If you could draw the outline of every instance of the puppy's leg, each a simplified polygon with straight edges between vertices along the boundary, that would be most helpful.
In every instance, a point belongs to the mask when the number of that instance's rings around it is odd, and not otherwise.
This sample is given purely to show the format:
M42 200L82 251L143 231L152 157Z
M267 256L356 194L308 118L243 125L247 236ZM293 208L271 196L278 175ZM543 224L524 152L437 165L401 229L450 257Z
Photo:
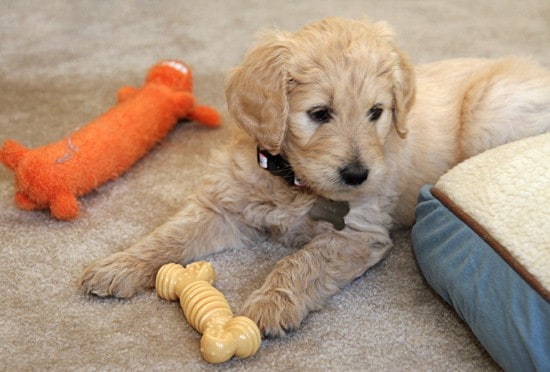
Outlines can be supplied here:
M184 262L229 247L236 247L243 243L247 235L245 231L241 230L227 212L226 214L208 194L203 194L190 197L185 201L183 209L165 224L161 226L144 239L133 246L125 250L96 261L86 268L81 277L80 284L86 292L100 296L112 296L124 298L130 297L145 288L153 287L157 271L163 264L171 262Z
M336 293L341 288L363 274L367 269L381 260L387 253L393 244L387 233L378 232L376 233L360 233L344 234L330 233L321 235L315 238L302 249L293 255L285 258L278 263L269 275L262 287L255 291L249 298L243 306L242 313L255 321L266 336L280 336L285 335L286 331L298 328L302 321L310 311L319 310L327 298Z

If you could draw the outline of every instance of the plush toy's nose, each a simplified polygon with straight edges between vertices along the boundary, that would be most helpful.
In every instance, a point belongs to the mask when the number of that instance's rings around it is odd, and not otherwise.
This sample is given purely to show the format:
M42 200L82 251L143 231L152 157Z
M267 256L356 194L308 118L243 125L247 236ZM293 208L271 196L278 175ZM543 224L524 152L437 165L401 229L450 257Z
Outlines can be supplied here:
M173 60L166 60L159 63L152 67L145 81L158 83L179 91L183 91L192 92L193 87L192 74L190 67L181 61Z
M182 62L178 61L166 61L161 63L161 65L163 65L168 66L173 68L181 73L186 76L190 75L190 70L188 66Z

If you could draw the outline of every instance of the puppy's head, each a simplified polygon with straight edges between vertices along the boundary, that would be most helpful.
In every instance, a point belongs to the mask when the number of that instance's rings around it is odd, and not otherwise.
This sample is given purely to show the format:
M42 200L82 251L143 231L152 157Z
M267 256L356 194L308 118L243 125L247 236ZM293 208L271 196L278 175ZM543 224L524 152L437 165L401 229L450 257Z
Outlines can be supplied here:
M414 100L414 80L413 71L405 55L397 49L393 41L393 31L384 23L329 18L305 27L296 33L275 32L267 35L247 53L242 64L233 70L226 85L226 95L229 111L236 123L257 141L260 146L274 154L282 153L293 167L298 177L320 195L337 200L349 200L359 197L373 188L379 188L385 172L385 144L389 136L406 137L405 117Z

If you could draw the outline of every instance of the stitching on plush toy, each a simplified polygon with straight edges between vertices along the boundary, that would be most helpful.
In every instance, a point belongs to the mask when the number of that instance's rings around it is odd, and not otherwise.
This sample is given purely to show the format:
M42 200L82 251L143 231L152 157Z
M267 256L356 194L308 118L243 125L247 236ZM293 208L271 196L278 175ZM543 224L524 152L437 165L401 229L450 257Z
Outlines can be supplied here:
M73 144L72 139L72 135L77 132L80 128L77 128L71 132L67 138L67 148L65 154L61 157L55 160L55 163L63 163L67 161L73 157L76 152L78 152L79 148L79 147Z

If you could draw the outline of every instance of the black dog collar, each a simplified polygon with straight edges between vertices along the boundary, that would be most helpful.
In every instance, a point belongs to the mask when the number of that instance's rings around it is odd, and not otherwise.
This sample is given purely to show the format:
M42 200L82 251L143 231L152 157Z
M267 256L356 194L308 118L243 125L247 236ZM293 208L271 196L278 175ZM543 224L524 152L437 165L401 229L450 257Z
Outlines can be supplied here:
M296 177L294 172L291 166L286 159L285 159L280 155L271 155L267 150L262 150L257 146L257 158L259 165L263 168L267 170L271 173L284 179L289 185L301 187L305 185Z
M335 201L327 199L323 197L319 197L313 206L309 213L310 217L314 220L321 220L330 222L336 230L341 230L345 228L345 224L344 217L349 213L350 207L348 202L342 201ZM280 155L271 155L268 151L257 148L257 159L260 166L274 175L282 178L291 186L303 187L304 183L297 178L289 162Z

